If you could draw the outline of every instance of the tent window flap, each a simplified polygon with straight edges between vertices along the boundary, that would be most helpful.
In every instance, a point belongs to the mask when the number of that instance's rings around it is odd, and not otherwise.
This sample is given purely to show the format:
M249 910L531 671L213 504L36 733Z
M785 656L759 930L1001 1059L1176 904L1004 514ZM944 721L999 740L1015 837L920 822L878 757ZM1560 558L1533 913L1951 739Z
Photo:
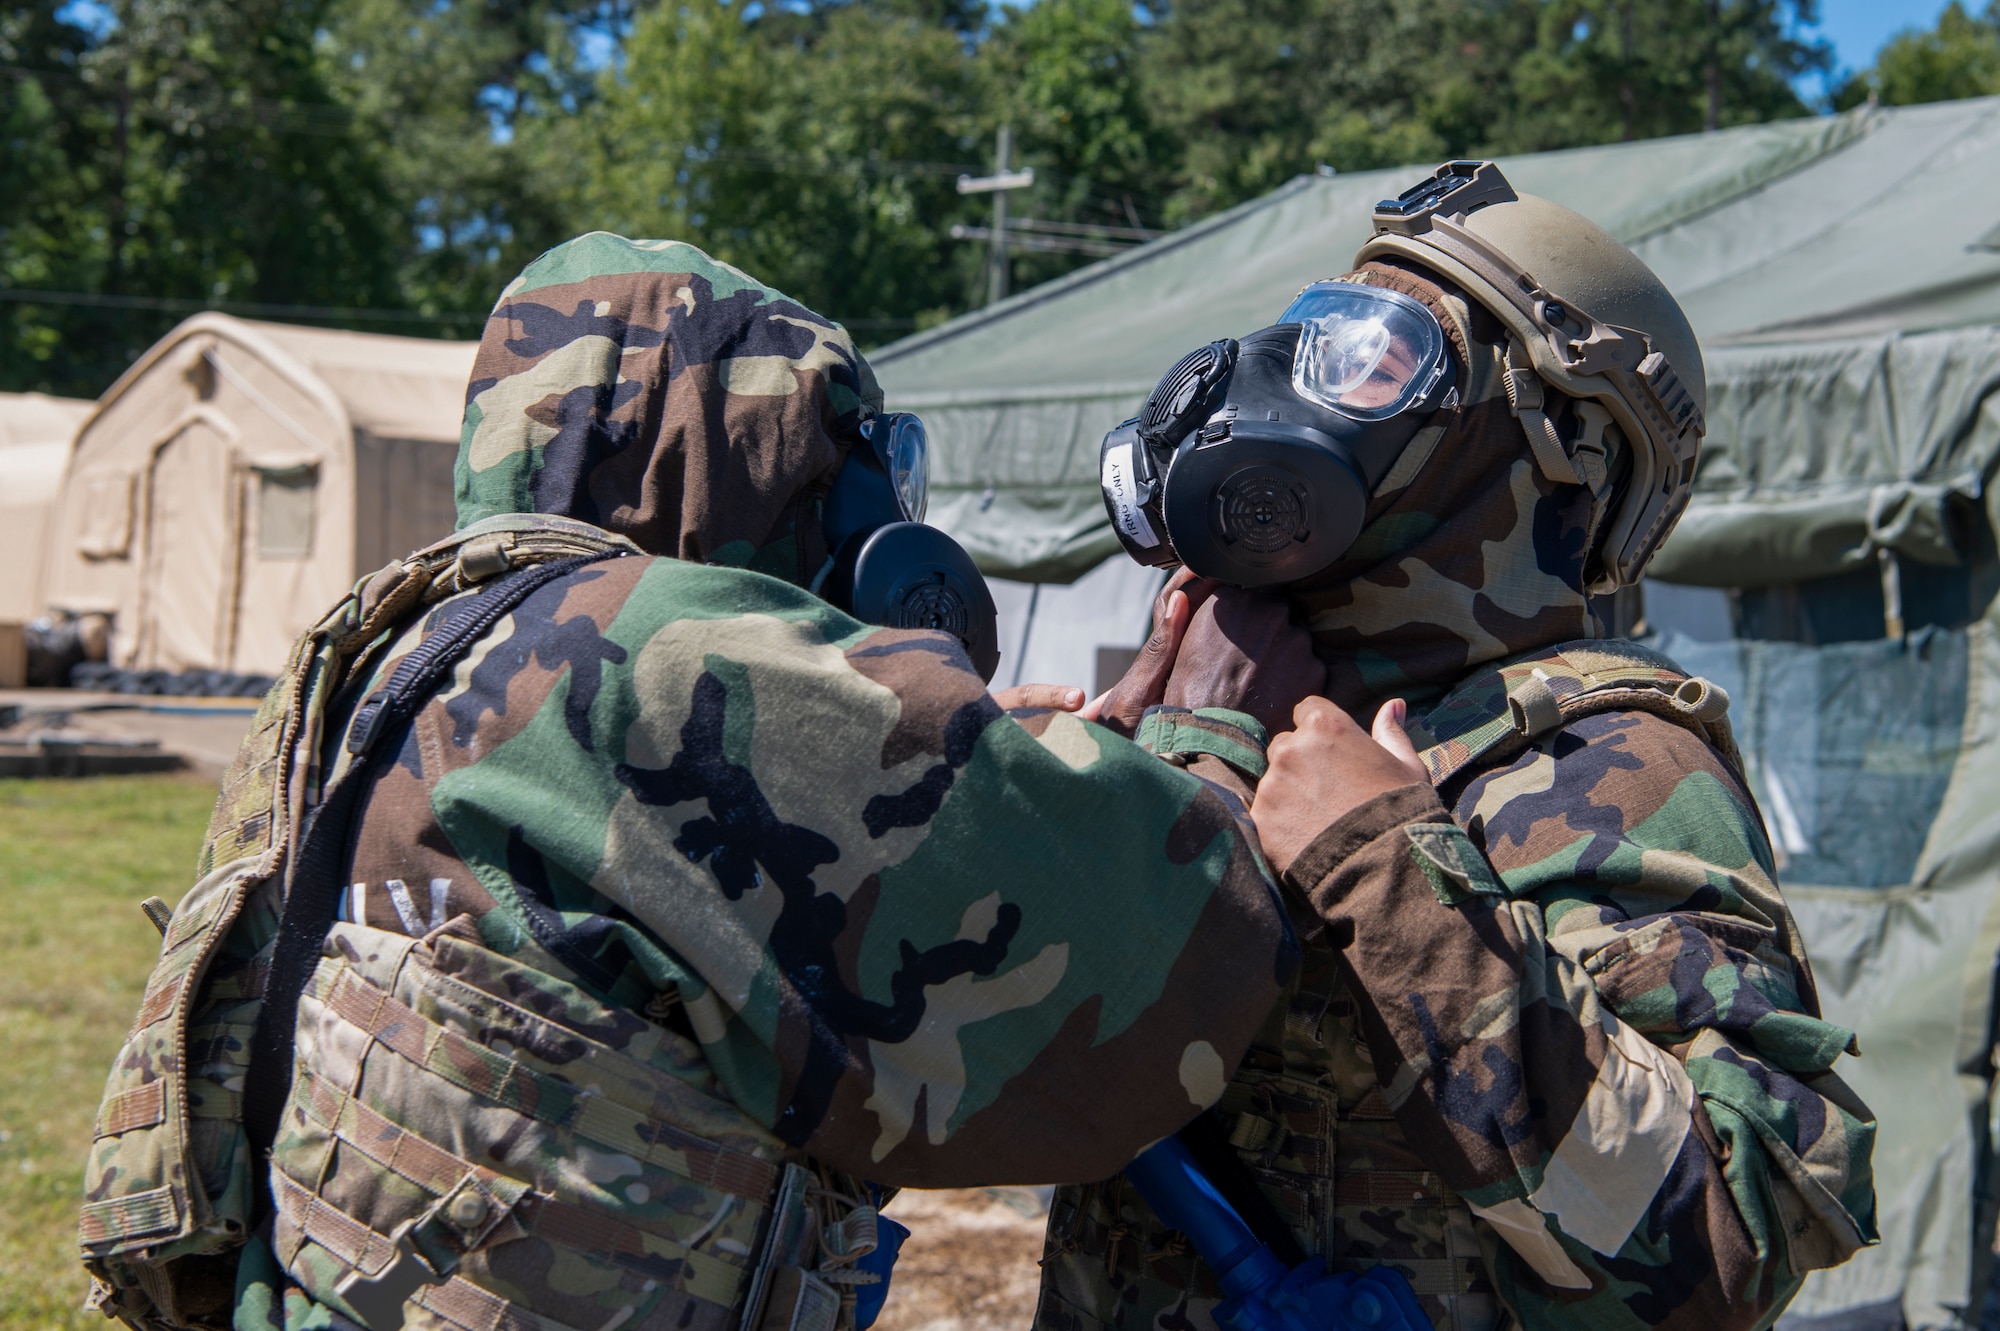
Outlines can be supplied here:
M123 559L129 555L132 532L133 504L136 476L128 472L99 472L82 477L84 516L78 551L87 559Z
M309 557L312 552L314 520L317 497L317 467L309 464L283 467L259 467L254 469L257 492L257 554L262 559L288 559Z

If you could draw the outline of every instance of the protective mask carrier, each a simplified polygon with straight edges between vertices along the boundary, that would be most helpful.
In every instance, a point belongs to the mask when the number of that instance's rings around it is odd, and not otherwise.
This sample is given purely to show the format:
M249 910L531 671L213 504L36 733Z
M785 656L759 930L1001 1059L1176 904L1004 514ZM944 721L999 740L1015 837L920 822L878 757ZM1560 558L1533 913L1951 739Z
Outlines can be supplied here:
M861 621L890 628L937 630L957 638L983 679L990 682L999 663L997 610L986 582L963 547L945 533L922 522L927 503L928 439L920 419L907 413L883 413L862 423L863 443L851 451L822 502L822 526L833 554L832 567L818 590L823 599Z
M1197 574L1247 588L1294 582L1322 570L1349 549L1364 523L1370 495L1432 412L1456 405L1456 371L1442 327L1428 307L1397 292L1348 282L1321 282L1307 288L1275 324L1239 339L1218 340L1183 357L1158 382L1140 414L1109 431L1100 448L1100 480L1103 499L1121 544L1136 562L1162 568L1182 564Z

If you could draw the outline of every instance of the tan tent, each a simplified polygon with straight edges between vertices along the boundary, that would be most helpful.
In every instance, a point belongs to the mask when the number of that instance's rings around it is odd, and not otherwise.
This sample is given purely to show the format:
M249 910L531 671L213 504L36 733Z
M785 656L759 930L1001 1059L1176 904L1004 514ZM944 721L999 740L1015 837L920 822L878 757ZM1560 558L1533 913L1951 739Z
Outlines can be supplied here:
M47 522L57 496L77 427L91 411L93 403L38 394L0 394L0 624L21 624L32 614Z
M464 393L476 344L340 332L249 321L207 312L184 321L144 354L106 393L82 428L51 527L40 602L49 609L112 614L111 663L128 669L213 670L259 675L280 669L293 640L361 575L448 532L454 523L453 470Z
M54 506L77 427L91 410L93 403L38 394L0 394L0 687L19 687L26 671L22 627L33 614L49 516Z

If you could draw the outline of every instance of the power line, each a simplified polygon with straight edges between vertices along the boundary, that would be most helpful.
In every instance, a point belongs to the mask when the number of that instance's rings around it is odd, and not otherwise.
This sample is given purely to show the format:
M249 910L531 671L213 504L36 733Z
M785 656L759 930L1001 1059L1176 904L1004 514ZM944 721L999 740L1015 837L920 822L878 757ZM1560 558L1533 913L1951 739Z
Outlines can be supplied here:
M350 322L394 322L447 324L485 321L486 314L469 311L457 314L427 314L415 311L360 307L319 306L252 302L205 301L183 298L135 296L12 288L0 288L0 302L196 313L206 311L275 318L320 319ZM909 317L857 317L832 320L853 331L894 331L917 327L917 319Z
M213 311L251 316L360 322L373 321L450 324L484 320L484 313L428 314L416 311L374 308L208 300L0 287L0 302L191 313Z
M148 104L145 98L124 88L108 86L77 72L13 64L0 64L0 72L17 79L48 79L71 85L83 94L102 101L127 103L131 112L165 123L179 132L201 126L268 128L277 132L326 137L342 137L353 131L357 118L351 110L338 104L284 103L252 98L233 99L233 105L206 108L188 115L166 113Z

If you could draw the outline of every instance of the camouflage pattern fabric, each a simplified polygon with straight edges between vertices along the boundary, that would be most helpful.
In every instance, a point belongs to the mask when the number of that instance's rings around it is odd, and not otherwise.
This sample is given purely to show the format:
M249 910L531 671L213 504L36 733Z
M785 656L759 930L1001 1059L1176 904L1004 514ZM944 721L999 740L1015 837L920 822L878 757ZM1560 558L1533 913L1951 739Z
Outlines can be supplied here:
M537 258L502 292L485 329L469 384L456 484L460 528L501 513L562 513L630 538L650 553L751 567L805 584L827 556L816 518L818 495L837 470L861 420L881 409L881 389L845 329L692 246L673 241L631 240L600 231L570 241Z
M1439 1328L1731 1328L1769 1325L1811 1269L1837 1264L1875 1237L1870 1113L1831 1069L1853 1037L1820 1018L1810 968L1779 890L1761 818L1735 764L1720 696L1649 653L1597 638L1580 578L1596 501L1541 479L1501 393L1499 329L1447 287L1372 268L1367 274L1431 302L1469 362L1466 408L1389 473L1370 525L1344 564L1296 592L1329 667L1329 694L1365 720L1387 695L1424 702L1410 728L1437 783L1388 793L1331 826L1286 873L1307 940L1304 965L1206 1122L1229 1144L1274 1227L1339 1270L1390 1262L1408 1275ZM1044 1331L1212 1331L1214 1279L1122 1180L1057 1192L1037 1324ZM1586 687L1609 709L1578 715Z
M872 378L842 331L688 247L591 235L540 258L495 309L469 393L457 538L367 581L304 652L280 726L261 730L226 789L203 866L254 850L270 873L273 826L292 827L349 764L341 739L353 710L476 589L555 531L637 549L551 580L495 624L394 741L357 814L345 902L299 1010L297 1072L268 1170L274 1222L231 1258L235 1326L299 1329L402 1318L423 1327L720 1331L761 1298L770 1331L833 1331L874 1231L865 1184L946 1186L1101 1178L1213 1102L1297 960L1298 947L1244 814L1265 736L1247 715L1160 709L1134 744L1064 712L1002 713L952 637L861 625L805 590L822 557L816 500L873 400ZM188 996L204 1044L190 1094L211 1105L218 1131L186 1168L224 1188L250 1170L234 1108L277 903L268 879L214 952L210 973L237 986ZM118 1188L115 1144L96 1178L109 1205ZM508 516L522 502L555 515Z
M804 1160L884 1184L942 1186L1100 1177L1213 1101L1288 971L1293 947L1231 795L1068 713L1001 713L954 642L936 634L868 628L775 578L670 559L625 558L569 575L528 598L417 717L361 815L343 918L300 1017L301 1076L272 1169L281 1199L274 1282L245 1292L295 1327L311 1308L338 1304L338 1280L387 1257L382 1240L448 1206L450 1179L385 1179L378 1143L390 1132L490 1166L525 1192L633 1226L665 1264L654 1270L571 1250L560 1226L528 1231L553 1246L546 1277L516 1241L469 1249L449 1280L564 1326L592 1326L624 1305L642 1310L644 1327L719 1316L739 1295L760 1212L669 1160L693 1099L707 1105L701 1140L762 1161ZM633 1038L661 1051L627 1098L604 1079L634 1061ZM436 623L435 612L383 651L363 695ZM673 1250L698 1234L722 1264L707 1273ZM1247 718L1196 716L1255 752ZM464 1008L466 969L482 970L488 999ZM588 1118L597 1090L627 1107ZM557 1030L528 1020L582 1012ZM340 1132L346 1104L368 1111Z

